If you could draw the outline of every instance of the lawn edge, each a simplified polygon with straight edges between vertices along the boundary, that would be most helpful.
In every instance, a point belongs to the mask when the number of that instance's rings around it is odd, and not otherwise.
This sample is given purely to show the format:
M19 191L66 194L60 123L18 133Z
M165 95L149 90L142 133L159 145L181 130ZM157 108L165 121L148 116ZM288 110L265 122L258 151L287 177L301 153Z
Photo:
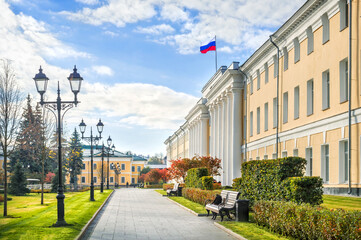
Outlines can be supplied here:
M196 213L196 212L188 208L173 200L168 197L167 198L168 200L174 203L184 209L195 215L199 217L207 216L207 214L200 213Z
M109 199L113 194L115 190L113 190L105 200L103 203L94 214L90 220L88 222L82 229L80 233L79 233L75 239L76 240L77 240L81 239L91 223L92 223L104 206L108 201Z
M217 222L214 222L215 227L216 226L227 233L240 240L247 240L247 239L235 232L230 229L227 228L223 226Z

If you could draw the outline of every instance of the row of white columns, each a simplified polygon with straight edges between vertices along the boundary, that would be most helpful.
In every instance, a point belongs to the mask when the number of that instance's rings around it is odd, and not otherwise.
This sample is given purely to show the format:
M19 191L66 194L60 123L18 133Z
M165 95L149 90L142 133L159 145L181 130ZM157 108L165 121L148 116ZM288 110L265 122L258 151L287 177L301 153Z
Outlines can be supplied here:
M207 130L208 132L207 126L208 118L206 117L202 117L201 115L201 117L193 121L190 126L189 131L189 157L191 158L195 155L206 156L207 154Z
M240 101L241 95L241 89L235 88L226 92L216 101L210 106L211 126L210 151L210 155L221 159L221 164L222 168L221 172L221 176L217 177L217 180L222 182L222 185L232 185L233 179L240 176L241 158L241 127L240 129L241 122L240 118L241 112L241 105Z

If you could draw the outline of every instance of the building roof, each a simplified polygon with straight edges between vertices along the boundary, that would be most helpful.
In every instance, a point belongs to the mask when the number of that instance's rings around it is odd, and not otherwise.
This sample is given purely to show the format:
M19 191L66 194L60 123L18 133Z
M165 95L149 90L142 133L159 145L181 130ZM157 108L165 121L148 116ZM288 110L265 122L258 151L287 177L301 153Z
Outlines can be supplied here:
M133 161L147 161L147 159L142 156L139 156L135 154L133 154L129 151L125 153L115 150L114 153L115 154L110 156L113 158L132 158ZM86 157L90 157L90 145L82 145L83 151L83 156ZM98 145L98 149L95 148L93 145L94 157L101 157L101 149ZM105 156L107 156L106 153Z

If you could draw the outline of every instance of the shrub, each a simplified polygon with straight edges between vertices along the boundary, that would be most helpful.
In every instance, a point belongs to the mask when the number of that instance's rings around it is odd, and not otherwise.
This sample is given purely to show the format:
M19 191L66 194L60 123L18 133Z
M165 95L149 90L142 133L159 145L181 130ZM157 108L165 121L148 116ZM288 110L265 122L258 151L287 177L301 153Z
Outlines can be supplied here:
M162 188L163 187L162 184L152 184L148 185L145 185L144 188Z
M41 193L41 189L31 189L30 192L33 193ZM46 193L50 193L51 191L51 189L44 189L43 192Z
M0 202L4 202L4 196L0 195Z
M165 190L169 189L173 189L174 185L173 183L169 184L163 184L163 190L167 191Z
M9 193L18 196L22 196L28 193L30 193L30 189L26 188L27 184L26 177L23 169L20 163L16 163L14 172L11 176L11 183L9 189Z
M308 204L304 204L298 205L292 202L272 201L259 201L253 206L254 214L254 220L259 225L268 227L272 231L299 239L361 239L361 211L347 211L340 209L327 209L319 206L315 207Z
M247 161L242 164L242 180L236 180L235 185L240 184L239 190L241 195L240 197L244 199L249 199L251 204L258 200L280 200L284 199L284 192L282 188L282 181L289 177L302 177L306 164L306 160L298 157L289 157L273 160L263 160Z
M216 189L226 189L222 187L221 183L213 183L213 187L214 191Z
M285 200L295 202L299 204L302 203L308 203L312 205L319 205L323 202L322 198L323 190L323 182L322 178L318 177L293 177L285 179L282 183L282 187L284 191L284 196Z
M232 187L237 190L239 191L240 190L242 178L240 177L241 178L237 178L233 179L233 182Z
M207 199L211 199L213 200L216 196L216 194L220 194L221 191L219 190L212 190L214 191L208 190L204 190L197 188L184 188L182 192L182 196L189 200L203 205Z
M201 176L202 189L205 190L213 190L214 187L213 182L213 177L209 176L203 176L202 178Z
M202 183L201 178L204 176L208 176L208 169L206 168L192 168L187 171L187 176L185 180L185 184L187 188L202 188Z

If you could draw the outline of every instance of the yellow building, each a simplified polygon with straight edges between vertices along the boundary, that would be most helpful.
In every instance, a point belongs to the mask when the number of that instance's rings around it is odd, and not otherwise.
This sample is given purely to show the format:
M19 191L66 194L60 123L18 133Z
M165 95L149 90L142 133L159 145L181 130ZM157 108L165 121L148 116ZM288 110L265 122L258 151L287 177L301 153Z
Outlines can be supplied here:
M116 186L123 186L135 184L138 184L138 178L142 169L147 162L147 160L143 157L134 155L129 152L125 153L125 154L118 151L114 151L114 155L110 154L109 157L109 167L108 169L108 158L106 153L103 161L103 167L104 187L107 183L107 174L109 169L109 182L109 186L113 187ZM90 186L91 172L91 167L90 146L86 145L83 148L83 166L81 170L81 174L78 177L78 186ZM99 187L101 184L101 177L102 161L101 154L100 150L94 150L93 163L93 176L94 186ZM67 184L71 183L70 182L69 174L66 179Z
M360 28L360 1L352 0L352 9L346 0L309 0L289 19L258 49L241 65L234 61L229 67L222 66L202 89L202 98L189 113L182 128L188 141L189 157L195 154L203 155L208 154L222 159L222 172L219 180L225 185L232 185L232 179L241 175L240 166L243 161L292 156L304 157L307 161L306 176L321 176L324 181L324 193L359 195L361 186L361 96L360 70L361 62ZM167 156L169 160L179 157L179 137L175 133L164 142L167 146ZM276 45L280 51L278 56Z

